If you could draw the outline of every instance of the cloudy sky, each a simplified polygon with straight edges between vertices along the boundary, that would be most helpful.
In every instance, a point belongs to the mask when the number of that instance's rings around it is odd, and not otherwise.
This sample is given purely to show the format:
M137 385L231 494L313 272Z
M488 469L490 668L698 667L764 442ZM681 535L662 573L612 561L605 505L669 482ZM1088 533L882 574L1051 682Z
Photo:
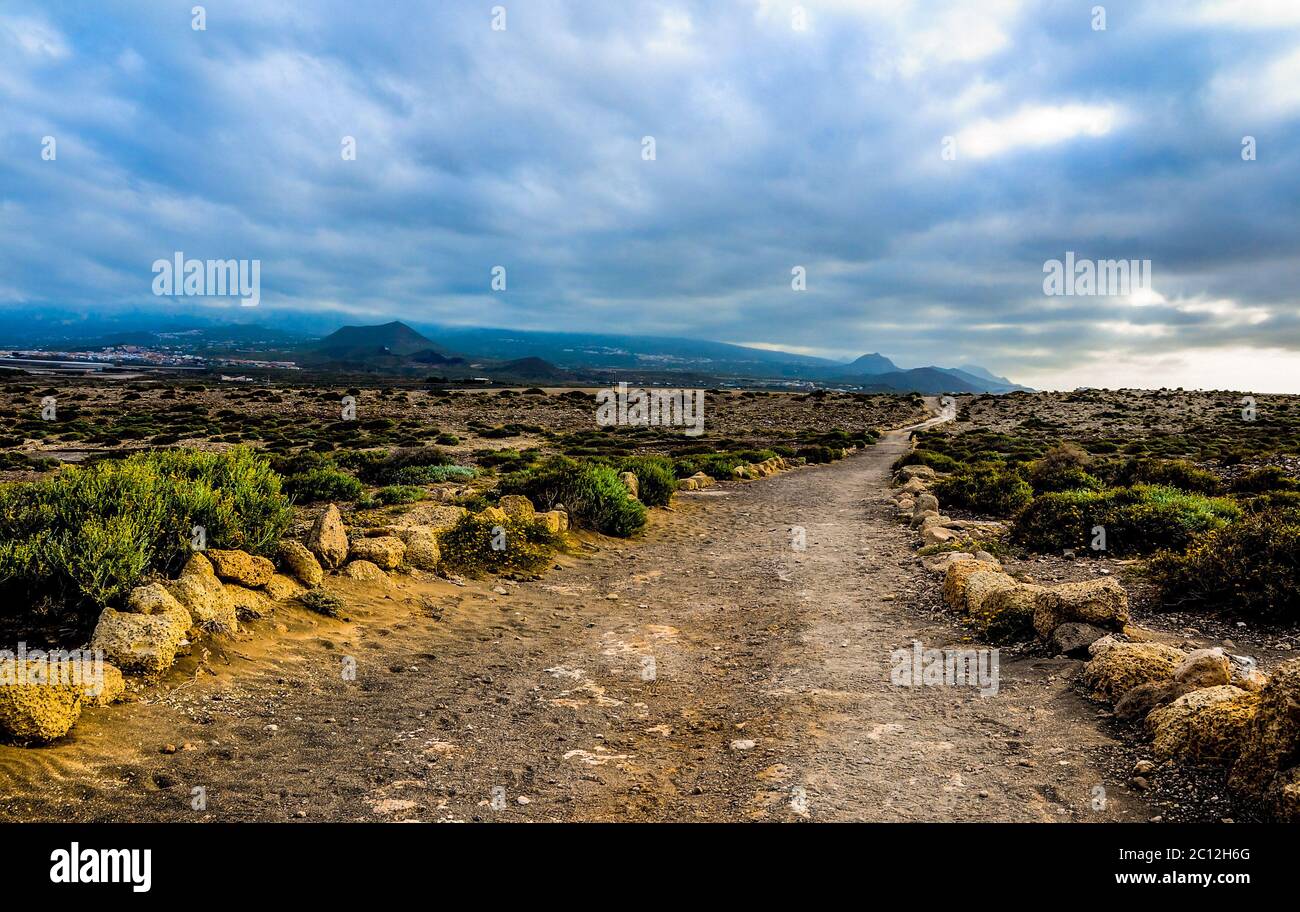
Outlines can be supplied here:
M151 306L152 261L173 255L261 259L262 307L474 325L685 335L843 358L880 350L904 365L978 363L1037 387L1141 385L1300 391L1300 4L1297 0L1128 0L1106 4L1104 30L1091 2L901 0L512 2L476 2L210 0L204 30L194 29L193 0L4 1L0 6L0 305L6 308ZM1080 259L1151 260L1152 289L1130 296L1045 296L1044 263L1072 251ZM493 266L506 267L506 291L489 288ZM806 269L806 291L791 288L794 268ZM343 156L344 137L355 138L355 161ZM1254 137L1255 160L1242 157L1246 137Z

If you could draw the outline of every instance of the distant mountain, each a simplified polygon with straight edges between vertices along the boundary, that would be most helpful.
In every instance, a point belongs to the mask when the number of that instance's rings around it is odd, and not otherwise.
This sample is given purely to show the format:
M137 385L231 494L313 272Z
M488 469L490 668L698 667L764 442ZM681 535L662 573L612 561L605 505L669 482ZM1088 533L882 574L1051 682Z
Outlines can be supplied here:
M979 393L987 391L984 384L978 381L974 383L961 379L950 371L933 367L923 367L868 376L864 378L863 388L867 390L881 392L914 392L931 395L946 393Z
M263 325L247 323L248 312L169 303L169 309L143 308L102 313L48 307L36 313L0 307L0 349L90 350L125 345L168 348L213 357L232 356L294 362L307 369L466 377L473 375L556 383L606 383L614 377L647 383L825 385L849 389L900 392L1007 392L1024 388L981 367L901 369L883 354L869 353L849 362L725 342L658 336L520 330L391 322L377 325L346 325L320 339L307 335L314 326L338 326L348 318L340 313L261 309L257 315Z
M566 370L622 370L704 372L714 375L756 379L816 379L844 372L844 364L827 359L750 347L728 343L669 337L514 330L419 325L419 329L428 331L454 349L481 357L503 360L537 357Z
M878 353L870 353L862 356L850 363L845 370L846 375L876 375L899 371L898 367L888 358Z
M304 349L329 360L363 360L374 357L387 356L408 357L430 352L443 356L448 354L447 350L400 321L393 321L385 324L369 326L345 326L323 338L305 345Z
M963 365L953 370L959 371L994 385L993 391L998 392L1019 390L1028 392L1031 388L1016 383L1005 377L999 376L984 368L976 365Z

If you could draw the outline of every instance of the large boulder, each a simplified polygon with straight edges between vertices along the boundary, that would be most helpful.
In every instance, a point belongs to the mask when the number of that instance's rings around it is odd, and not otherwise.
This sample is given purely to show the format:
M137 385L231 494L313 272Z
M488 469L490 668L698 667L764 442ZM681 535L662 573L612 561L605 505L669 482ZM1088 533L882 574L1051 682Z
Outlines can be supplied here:
M1190 691L1167 705L1152 710L1146 719L1146 727L1154 736L1153 750L1157 760L1175 759L1199 763L1231 763L1241 751L1245 734L1256 712L1259 696L1230 685L1219 685Z
M81 683L67 680L52 680L49 663L34 661L19 662L14 658L0 663L0 733L12 740L23 743L47 743L63 736L70 730L80 716L85 693Z
M1096 641L1107 635L1105 630L1094 625L1081 622L1067 622L1058 626L1051 632L1049 643L1057 654L1071 657L1082 658L1089 655L1089 648ZM1032 609L1030 615L1032 630Z
M352 542L349 554L352 559L371 562L383 569L389 570L397 568L403 561L406 551L406 545L397 536L380 536L372 538L361 538Z
M506 513L498 507L487 507L476 515L481 519L499 525L504 525L508 518Z
M349 547L348 536L339 511L336 505L331 504L318 516L309 533L306 544L309 550L318 557L323 566L329 569L335 569L341 566L348 557Z
M1173 681L1174 671L1185 655L1181 650L1159 643L1116 643L1093 657L1084 667L1084 681L1095 697L1113 703L1133 688L1143 683Z
M438 504L419 504L404 514L394 523L394 527L427 527L436 533L448 530L455 526L468 512L464 507Z
M954 560L946 567L943 594L945 603L954 610L963 610L966 603L966 587L968 579L972 574L983 571L1001 572L1001 566L995 563L972 560Z
M928 488L927 484L919 478L913 478L906 482L900 489L903 493L910 495L914 497L927 492Z
M926 526L928 523L933 524L934 520L942 520L944 516L937 510L926 510L922 511L914 511L910 520L910 527L918 530Z
M105 609L101 615L91 640L91 648L102 650L106 658L127 674L155 676L170 668L178 651L185 642L191 621L186 609L178 607L158 614L144 615Z
M917 478L924 479L933 479L938 475L932 467L919 464L903 466L899 471L899 475L906 481L910 481Z
M232 583L227 583L222 585L226 597L235 610L237 617L243 620L252 620L264 617L271 612L271 600L262 592Z
M134 588L129 594L127 600L127 610L138 614L155 614L180 607L180 604L164 584L158 581L154 581Z
M982 635L993 642L1009 642L1033 636L1032 619L1034 602L1040 586L1012 581L1012 585L998 584L972 608L970 594L975 590L986 571L971 575L967 582L968 606L971 622Z
M538 519L542 522L551 533L557 534L567 531L569 524L569 518L567 512L558 510L552 510L538 515Z
M363 559L353 559L343 569L343 575L351 579L366 582L378 582L386 584L392 582L386 572L373 562Z
M1229 783L1234 789L1255 796L1263 794L1276 774L1297 765L1300 754L1300 657L1279 665L1273 672L1267 684L1260 690L1257 710L1246 736L1246 744L1239 759L1233 768Z
M125 681L122 673L116 666L103 661L98 679L83 683L83 706L106 706L119 700L125 691Z
M1231 678L1232 664L1220 647L1210 649L1199 649L1190 651L1175 670L1175 680L1189 689L1209 688L1229 684Z
M1134 722L1144 720L1153 710L1171 703L1186 693L1188 689L1172 680L1146 682L1129 689L1114 705L1114 715L1121 720Z
M498 502L499 507L509 516L521 519L532 519L536 512L533 503L524 495L503 495Z
M405 561L412 567L420 570L433 571L437 568L441 557L439 543L437 534L431 531L422 530L410 534L403 538L406 547L405 556Z
M276 573L263 589L271 601L278 602L286 601L297 598L308 589L296 578L287 574Z
M320 585L324 578L324 572L318 560L307 547L296 541L287 540L281 542L278 549L278 556L281 563L293 576L307 588L312 588Z
M930 546L944 544L955 539L958 536L956 532L939 524L933 524L922 528L921 537L924 546Z
M969 575L966 579L964 608L965 613L978 615L983 612L985 602L998 592L1016 588L1019 584L1007 574L1000 571L983 570Z
M230 635L238 631L238 624L236 611L212 565L202 554L196 553L191 556L177 579L168 584L171 592L192 618L193 624L210 633Z
M626 490L630 499L637 499L639 496L639 482L637 476L631 472L623 472L619 474L619 478Z
M1300 765L1278 774L1274 779L1268 798L1268 802L1276 819L1281 822L1292 823L1300 822Z
M916 495L914 499L913 513L918 516L924 513L930 512L939 513L939 503L937 498L932 493L924 492Z
M271 578L275 571L274 564L267 558L253 555L241 550L210 549L204 553L211 562L217 576L223 580L254 588L264 586Z
M1039 595L1035 605L1034 629L1045 640L1056 627L1063 623L1074 621L1086 623L1112 630L1122 630L1129 618L1127 593L1117 581L1110 577L1101 577L1080 582L1066 583L1047 588Z

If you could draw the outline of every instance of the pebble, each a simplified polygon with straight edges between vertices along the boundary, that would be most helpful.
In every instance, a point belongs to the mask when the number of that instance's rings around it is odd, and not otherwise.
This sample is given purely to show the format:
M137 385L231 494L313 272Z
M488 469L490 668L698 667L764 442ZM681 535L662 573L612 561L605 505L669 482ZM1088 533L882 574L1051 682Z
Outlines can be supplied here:
M740 739L738 740L733 740L730 745L733 750L749 750L755 747L757 743L753 740L747 739Z

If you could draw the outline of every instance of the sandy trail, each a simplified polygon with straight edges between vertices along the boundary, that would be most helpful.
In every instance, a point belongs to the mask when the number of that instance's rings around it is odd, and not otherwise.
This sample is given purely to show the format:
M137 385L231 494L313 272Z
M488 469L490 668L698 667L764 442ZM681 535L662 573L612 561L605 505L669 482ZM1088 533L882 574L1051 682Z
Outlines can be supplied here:
M564 559L540 581L518 584L399 583L388 591L337 581L352 610L346 623L287 608L226 648L191 656L145 702L88 711L68 740L40 750L0 747L0 820L1142 820L1152 813L1139 799L1105 778L1096 759L1112 744L1067 681L1075 662L1002 656L998 694L984 697L971 687L898 687L888 680L894 649L963 644L963 632L946 619L911 608L911 595L933 586L913 557L909 532L889 519L888 467L907 446L907 432L895 431L875 447L834 464L678 496L671 511L657 511L642 541L598 540L591 556Z

